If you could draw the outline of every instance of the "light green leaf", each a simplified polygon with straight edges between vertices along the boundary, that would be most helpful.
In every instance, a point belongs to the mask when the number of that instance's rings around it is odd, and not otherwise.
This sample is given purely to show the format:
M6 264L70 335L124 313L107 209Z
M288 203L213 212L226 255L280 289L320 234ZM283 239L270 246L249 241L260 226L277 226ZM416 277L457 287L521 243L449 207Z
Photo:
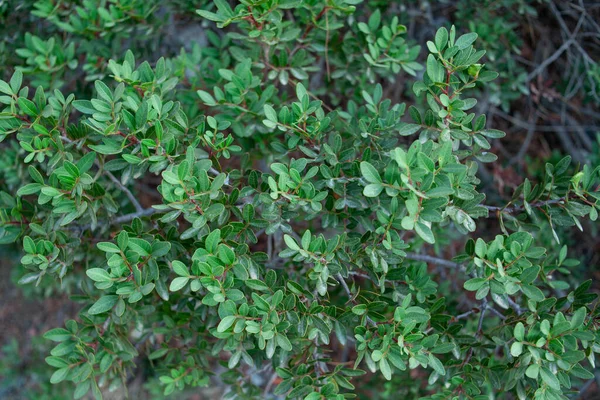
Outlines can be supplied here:
M176 277L171 283L169 289L171 292L175 292L180 290L181 289L188 283L190 278L188 277Z
M220 322L217 327L217 332L221 332L220 333L224 332L232 326L235 322L238 316L234 315L230 315L225 317L224 317Z
M371 164L368 162L364 161L360 163L360 169L363 176L369 183L382 183L381 177L375 167Z
M560 390L560 384L558 379L555 374L554 374L546 367L542 367L540 371L540 375L544 383L545 383L551 388L555 390Z
M109 311L116 303L119 298L117 295L106 295L101 297L92 305L88 311L89 315L95 315L103 313Z
M107 271L101 268L91 268L86 271L86 275L91 279L96 282L107 282L111 281L111 278Z
M363 191L364 196L372 198L380 195L384 188L381 184L374 183L366 186L365 187Z

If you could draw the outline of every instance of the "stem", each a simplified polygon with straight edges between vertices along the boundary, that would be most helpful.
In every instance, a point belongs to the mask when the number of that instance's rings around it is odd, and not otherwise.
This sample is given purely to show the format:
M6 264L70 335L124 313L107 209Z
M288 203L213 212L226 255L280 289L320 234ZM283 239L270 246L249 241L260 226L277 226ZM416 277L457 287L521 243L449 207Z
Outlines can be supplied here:
M335 277L342 286L344 289L349 298L352 303L356 304L356 301L343 277L340 273L337 273ZM374 327L377 325L370 317L366 316L366 320L368 324Z
M518 206L504 207L492 206L482 205L490 211L498 213L502 212L510 214L524 211L525 209L524 205ZM532 203L529 205L533 208L540 208L548 205L557 204L561 204L568 199L565 195L563 197L556 199L549 200Z

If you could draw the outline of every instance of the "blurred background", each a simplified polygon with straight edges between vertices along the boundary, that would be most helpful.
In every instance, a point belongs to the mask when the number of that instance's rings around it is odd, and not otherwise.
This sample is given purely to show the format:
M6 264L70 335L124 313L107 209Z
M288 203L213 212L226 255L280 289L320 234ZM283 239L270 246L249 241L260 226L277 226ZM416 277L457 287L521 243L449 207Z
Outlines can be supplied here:
M397 16L407 28L407 41L422 46L419 62L423 63L425 42L433 37L439 27L454 24L459 32L474 31L480 36L476 46L487 51L485 62L500 74L499 79L478 93L477 113L487 114L488 126L506 131L507 138L493 143L500 162L480 166L483 185L498 197L490 202L503 205L525 176L540 177L547 161L556 161L569 154L575 163L600 165L600 1L499 0L385 1L369 0L368 7L381 9L383 19ZM162 56L173 59L190 80L182 83L192 88L204 53L203 46L209 39L205 33L206 23L194 11L199 8L210 9L213 3L208 0L135 0L119 1L97 0L0 0L0 78L8 79L16 66L21 67L32 84L79 94L91 93L92 81L107 76L107 59L121 59L127 49L133 49L137 59L152 62ZM46 330L63 324L65 320L76 317L80 304L69 299L73 286L65 282L62 289L55 285L25 286L16 284L24 272L20 266L18 248L9 246L0 246L0 399L57 399L72 398L69 384L50 385L48 381L52 371L43 360L50 346L41 336ZM565 230L571 258L579 260L569 267L577 280L594 279L594 291L600 291L600 244L596 226L590 224L581 232L576 229ZM397 76L383 82L384 96L396 102L415 102L411 89L415 78L401 71ZM160 388L146 386L143 364L129 388L130 398L162 398ZM14 179L15 157L3 146L0 155L0 188ZM173 398L208 399L220 397L222 388L214 384L212 389L201 392L179 394ZM589 381L577 398L600 399L600 381ZM110 21L101 12L114 3L124 8L124 21ZM381 398L393 398L393 387L383 387ZM80 26L64 24L74 14L79 15ZM105 398L125 398L124 392L114 392Z

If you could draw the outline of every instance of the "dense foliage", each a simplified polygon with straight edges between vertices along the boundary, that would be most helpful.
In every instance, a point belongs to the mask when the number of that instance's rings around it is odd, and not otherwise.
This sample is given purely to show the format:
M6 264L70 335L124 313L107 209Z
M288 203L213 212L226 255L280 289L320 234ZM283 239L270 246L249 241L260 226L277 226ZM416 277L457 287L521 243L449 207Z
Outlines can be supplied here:
M486 399L506 393L518 398L562 399L594 377L595 354L600 352L599 313L590 282L568 276L578 262L564 243L571 229L596 231L599 205L600 165L573 164L569 155L547 163L538 177L524 178L506 203L488 201L479 170L498 161L491 143L506 136L476 111L477 95L487 90L507 111L513 94L494 66L506 77L515 73L500 62L507 51L491 40L495 56L489 63L474 31L441 26L422 49L407 36L407 28L378 1L345 0L175 1L164 10L156 0L72 1L44 0L0 7L5 14L28 13L47 22L44 38L29 32L6 32L1 46L23 45L2 55L15 70L0 81L2 168L0 242L23 245L21 284L45 287L48 293L65 290L83 307L78 317L44 333L54 345L45 361L54 368L50 382L72 381L75 399L91 393L97 398L124 385L137 367L150 368L149 382L166 395L188 388L210 385L215 371L229 388L229 398L260 398L277 395L308 399L353 397L369 379L387 398ZM149 59L161 50L175 11L203 22L197 43L168 58ZM390 85L409 79L411 106L390 100ZM251 375L266 371L268 381L251 380ZM595 92L583 85L584 96L594 102Z

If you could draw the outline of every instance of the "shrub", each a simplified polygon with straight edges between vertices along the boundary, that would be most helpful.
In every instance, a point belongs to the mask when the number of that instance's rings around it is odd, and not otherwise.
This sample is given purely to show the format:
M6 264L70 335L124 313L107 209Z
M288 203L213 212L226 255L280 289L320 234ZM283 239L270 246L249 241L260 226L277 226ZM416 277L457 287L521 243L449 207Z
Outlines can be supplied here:
M480 187L479 165L498 161L489 143L506 135L486 123L486 116L470 112L478 102L468 94L485 87L499 75L484 65L485 51L474 49L478 35L441 27L428 43L424 67L417 60L420 48L408 40L397 16L385 21L376 7L357 11L358 0L299 1L291 0L242 1L234 9L225 0L205 4L198 14L205 19L207 46L151 63L138 61L131 50L106 62L107 55L91 54L98 32L117 41L162 22L153 12L154 1L122 1L94 10L95 3L86 0L75 15L50 1L36 2L37 13L64 31L82 37L78 45L28 34L19 53L25 62L1 86L0 138L10 167L2 193L0 241L22 243L23 284L60 284L84 305L78 318L43 335L56 344L45 361L55 369L50 382L73 381L75 398L125 385L132 368L149 359L153 376L167 395L187 387L206 386L218 364L226 369L219 377L230 386L229 397L259 398L273 394L308 399L352 397L368 369L374 381L392 380L390 398L487 398L508 392L519 398L561 399L591 377L599 347L597 297L589 291L591 281L578 283L567 276L576 263L562 243L568 231L598 217L599 166L571 166L570 156L546 165L543 176L535 181L524 179L508 203L492 205ZM401 73L414 76L414 105L392 104L383 87ZM76 53L95 61L83 69L94 90L83 87L76 95L60 90L77 68ZM272 378L261 387L248 376L267 367ZM100 51L111 52L108 38ZM24 78L38 88L24 86Z

